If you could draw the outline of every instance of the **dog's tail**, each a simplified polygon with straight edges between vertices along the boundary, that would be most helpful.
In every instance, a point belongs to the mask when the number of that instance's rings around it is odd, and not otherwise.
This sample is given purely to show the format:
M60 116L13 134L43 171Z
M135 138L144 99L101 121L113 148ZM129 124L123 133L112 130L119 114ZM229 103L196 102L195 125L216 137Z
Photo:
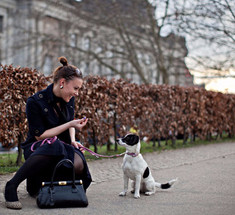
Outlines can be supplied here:
M164 184L163 184L156 182L155 181L155 186L162 189L167 189L171 188L178 179L178 178L171 180L168 182Z

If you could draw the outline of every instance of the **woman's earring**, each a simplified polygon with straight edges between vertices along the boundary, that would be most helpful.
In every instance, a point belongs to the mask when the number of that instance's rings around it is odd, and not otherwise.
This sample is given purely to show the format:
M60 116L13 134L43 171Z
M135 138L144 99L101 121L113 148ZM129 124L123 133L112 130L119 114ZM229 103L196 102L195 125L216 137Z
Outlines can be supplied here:
M60 89L63 89L63 86L61 84Z

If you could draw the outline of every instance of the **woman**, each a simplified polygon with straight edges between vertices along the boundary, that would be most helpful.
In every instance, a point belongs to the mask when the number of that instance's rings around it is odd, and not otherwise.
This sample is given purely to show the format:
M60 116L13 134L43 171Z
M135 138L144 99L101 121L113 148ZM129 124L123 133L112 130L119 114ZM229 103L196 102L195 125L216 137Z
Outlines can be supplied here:
M54 166L62 159L67 158L73 161L75 169L76 178L82 179L85 190L87 189L91 182L91 177L83 153L79 150L80 144L75 141L75 129L82 129L87 123L88 119L74 119L74 96L78 96L79 89L82 87L83 81L81 71L73 65L69 65L65 57L59 57L60 62L63 66L58 67L54 72L53 77L53 83L43 90L28 98L26 106L26 111L29 127L28 135L26 140L22 145L24 152L25 162L12 179L6 183L5 191L6 207L13 209L21 209L22 206L18 199L17 192L17 188L22 181L27 179L27 190L30 195L36 195L39 190L42 180L50 179ZM72 171L71 168L64 166L58 177L70 176L68 170ZM54 137L54 135L58 137L54 143L50 144L47 142L41 145L44 139Z

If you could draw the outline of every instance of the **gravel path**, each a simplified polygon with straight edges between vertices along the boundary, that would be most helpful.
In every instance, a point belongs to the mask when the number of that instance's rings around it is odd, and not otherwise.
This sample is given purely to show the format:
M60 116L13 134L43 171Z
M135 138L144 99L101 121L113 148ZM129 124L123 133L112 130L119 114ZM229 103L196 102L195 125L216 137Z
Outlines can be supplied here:
M134 199L132 194L130 193L124 198L118 196L118 193L122 191L123 183L122 179L123 175L121 170L122 158L106 159L88 162L89 167L93 178L92 184L88 190L87 194L89 201L89 206L85 208L42 210L37 208L34 198L29 197L25 190L25 181L19 186L18 193L20 199L23 205L23 209L19 211L9 210L4 207L4 199L2 193L0 195L0 215L17 214L41 214L46 215L51 213L60 215L79 214L122 214L149 214L159 212L156 214L207 214L230 215L234 214L235 208L235 143L221 143L219 144L211 144L182 149L172 150L145 154L144 157L148 164L156 181L161 182L165 182L173 178L178 177L180 181L172 189L164 191L160 190L153 196L148 197L143 195L138 200ZM8 175L0 176L0 188L2 192L7 180L12 177L12 173Z

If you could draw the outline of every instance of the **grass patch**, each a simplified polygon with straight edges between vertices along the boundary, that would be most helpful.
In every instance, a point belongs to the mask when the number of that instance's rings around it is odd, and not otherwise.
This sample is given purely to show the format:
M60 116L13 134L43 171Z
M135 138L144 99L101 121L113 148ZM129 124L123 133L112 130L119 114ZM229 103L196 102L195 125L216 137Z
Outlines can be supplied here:
M5 154L0 154L0 174L3 174L12 173L18 170L19 168L20 167L16 165L17 155L17 153L3 153Z

